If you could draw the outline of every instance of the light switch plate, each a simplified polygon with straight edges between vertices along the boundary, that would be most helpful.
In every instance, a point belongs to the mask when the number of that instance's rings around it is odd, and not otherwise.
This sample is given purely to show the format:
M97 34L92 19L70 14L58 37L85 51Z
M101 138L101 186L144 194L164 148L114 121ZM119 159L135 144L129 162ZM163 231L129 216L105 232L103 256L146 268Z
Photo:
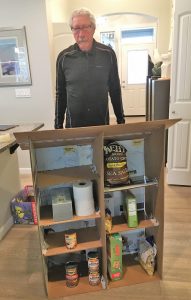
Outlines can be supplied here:
M30 88L17 88L16 90L15 88L15 93L16 97L20 98L24 98L22 97L26 98L31 97L31 93Z

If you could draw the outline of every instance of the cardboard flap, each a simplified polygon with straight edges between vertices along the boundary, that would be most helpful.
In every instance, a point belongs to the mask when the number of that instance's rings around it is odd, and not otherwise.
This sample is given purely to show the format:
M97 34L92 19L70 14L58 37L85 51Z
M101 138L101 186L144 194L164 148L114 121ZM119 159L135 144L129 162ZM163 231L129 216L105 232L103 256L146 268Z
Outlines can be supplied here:
M123 124L113 125L97 126L76 128L72 128L52 130L33 131L17 132L14 133L17 142L23 150L30 148L30 142L33 142L38 148L45 147L49 147L58 145L77 144L77 143L84 144L92 143L98 135L103 134L104 137L107 138L118 136L132 135L146 134L147 132L151 132L160 128L167 129L182 119L166 119L164 120L160 120L140 122Z
M30 148L30 142L32 142L34 146L34 147L39 148L55 146L81 144L90 144L101 134L103 134L101 128L103 126L95 126L95 127L73 128L64 129L48 130L33 132L26 132L14 133L15 136L17 140L17 143L20 144L21 149L25 150Z

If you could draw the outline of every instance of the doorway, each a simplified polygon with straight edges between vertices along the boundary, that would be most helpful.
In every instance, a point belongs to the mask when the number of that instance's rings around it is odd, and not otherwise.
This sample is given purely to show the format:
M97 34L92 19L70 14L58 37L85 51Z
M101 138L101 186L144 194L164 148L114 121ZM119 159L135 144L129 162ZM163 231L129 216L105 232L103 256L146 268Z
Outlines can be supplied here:
M125 116L145 116L146 112L146 78L148 70L148 55L153 58L154 49L156 48L157 18L155 17L142 14L132 13L118 13L114 14L109 14L103 16L97 20L97 39L103 42L102 38L103 34L107 37L112 35L112 43L110 42L117 56L123 103L124 111ZM112 107L110 104L110 114L114 115Z

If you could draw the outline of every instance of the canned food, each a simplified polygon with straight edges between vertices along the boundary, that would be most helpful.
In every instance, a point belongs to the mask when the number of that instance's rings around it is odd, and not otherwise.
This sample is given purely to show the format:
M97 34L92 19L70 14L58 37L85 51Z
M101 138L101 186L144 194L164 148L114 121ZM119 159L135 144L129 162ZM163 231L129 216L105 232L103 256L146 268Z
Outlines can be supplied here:
M88 253L88 264L89 272L99 270L99 263L98 252L96 251L92 251Z
M65 264L66 276L66 283L67 287L74 287L78 285L79 279L78 270L78 266L76 262L74 262L70 261L72 262L68 262Z
M93 271L95 272L91 271L93 272L89 272L89 284L93 286L95 286L99 284L100 282L100 276L99 271Z
M73 230L69 230L69 231L65 233L65 239L66 247L69 249L74 249L77 245L77 239L76 232Z

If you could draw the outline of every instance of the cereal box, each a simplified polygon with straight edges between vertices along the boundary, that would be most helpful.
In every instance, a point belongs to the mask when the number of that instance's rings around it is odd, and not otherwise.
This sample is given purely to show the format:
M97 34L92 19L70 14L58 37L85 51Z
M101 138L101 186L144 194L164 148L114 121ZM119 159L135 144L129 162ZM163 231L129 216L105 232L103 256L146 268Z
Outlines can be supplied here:
M111 280L118 280L122 278L122 271L123 267L122 266L122 239L119 233L115 233L110 235L107 237L107 246L108 264L108 272Z

